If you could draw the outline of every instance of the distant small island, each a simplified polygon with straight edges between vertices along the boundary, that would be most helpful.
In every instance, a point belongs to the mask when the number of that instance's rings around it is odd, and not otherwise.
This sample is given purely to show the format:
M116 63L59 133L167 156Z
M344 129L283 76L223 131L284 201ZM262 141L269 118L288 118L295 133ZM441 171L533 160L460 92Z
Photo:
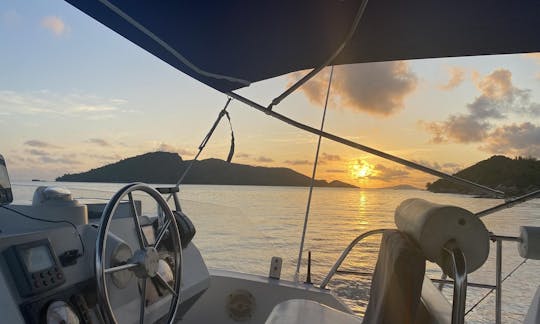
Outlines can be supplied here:
M419 188L418 188L411 185L404 184L400 184L400 185L393 186L380 188L380 189L397 190L424 190Z
M516 196L540 189L540 162L534 158L528 158L518 157L513 159L503 156L497 155L477 163L455 174L457 176L504 192L512 196ZM447 180L440 179L432 183L428 183L426 187L429 191L437 193L454 193L484 196L480 191L451 182Z
M175 183L191 161L182 159L177 153L163 152L152 152L121 160L117 162L76 174L66 174L57 178L56 181L73 182L110 182L119 183L140 182L166 184ZM311 178L288 168L278 167L265 167L231 163L217 159L207 159L194 162L193 166L183 182L185 184L239 185L280 186L310 186ZM356 186L337 180L329 182L322 180L315 180L315 187L322 187L356 188Z

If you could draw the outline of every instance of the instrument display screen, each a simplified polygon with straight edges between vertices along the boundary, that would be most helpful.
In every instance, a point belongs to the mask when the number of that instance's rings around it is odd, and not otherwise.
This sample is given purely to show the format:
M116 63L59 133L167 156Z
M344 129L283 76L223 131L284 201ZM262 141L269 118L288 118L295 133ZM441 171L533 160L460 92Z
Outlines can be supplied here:
M32 273L41 271L50 268L54 266L54 261L49 250L48 246L44 245L41 245L21 250L21 255L22 259L26 266L28 272Z
M48 291L52 288L62 285L66 280L62 268L49 240L46 238L39 240L13 245L4 250L2 254L13 276L14 281L22 297L33 295L43 292Z

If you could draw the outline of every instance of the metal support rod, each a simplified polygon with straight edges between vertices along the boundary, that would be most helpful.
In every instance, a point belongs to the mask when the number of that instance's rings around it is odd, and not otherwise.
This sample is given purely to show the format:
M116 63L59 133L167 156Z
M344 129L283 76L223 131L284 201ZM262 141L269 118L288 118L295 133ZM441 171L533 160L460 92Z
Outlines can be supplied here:
M341 265L344 260L350 252L360 241L369 236L377 234L381 234L390 229L376 229L364 233L358 236L347 246L343 252L322 282L320 286L321 289L324 289L333 276Z
M507 208L510 208L518 204L523 203L529 200L536 198L540 196L540 190L536 190L536 191L531 192L521 196L514 198L496 206L487 209L483 211L481 211L475 214L476 216L480 218L485 216Z
M495 241L507 241L516 242L520 242L522 241L520 237L511 236L507 236L491 234L490 236L490 240Z
M495 303L496 313L496 324L501 324L501 312L502 290L502 241L497 239L496 246L496 285L495 289L496 293L495 297L496 299Z
M180 201L178 197L178 193L177 192L173 192L175 193L172 193L174 201L176 211L182 211Z
M271 104L268 106L267 110L271 110L273 106L277 105L284 99L308 81L321 71L325 67L329 65L341 52L345 47L349 40L351 39L355 32L363 15L368 2L368 0L363 0L360 5L352 25L347 34L344 40L337 49L324 63L310 71L310 72L286 90L280 95L272 100Z
M217 118L209 131L202 141L198 148L198 152L188 165L181 176L178 180L175 185L177 188L181 184L186 176L189 172L194 163L202 152L212 135L218 125L225 114L226 110L232 99L228 97L224 107L219 113ZM171 196L169 196L168 201Z
M359 271L343 270L338 270L335 272L339 274L350 275L368 277L369 277L373 276L373 272L363 272ZM469 282L468 281L467 286L471 287L487 289L494 289L497 287L496 286L488 284L478 283ZM429 278L432 282L436 283L445 284L454 284L454 280L439 279L433 278Z
M301 239L295 274L294 276L295 282L298 282L299 280L300 269L304 246L311 204L313 191L318 163L320 149L322 138L319 134L314 160L308 196L302 234ZM320 130L322 131L324 128L328 103L330 92L334 69L332 66L330 73L326 95L326 98L322 117L321 122Z
M494 289L495 287L494 285L478 283L469 282L468 281L467 286L478 288L490 289ZM444 284L454 284L454 281L452 280L442 279L430 278L431 281L435 283Z
M346 139L317 129L294 120L269 109L245 97L233 92L228 92L227 95L249 106L265 113L270 116L282 121L292 126L313 134L321 136L328 139L362 151L366 152L397 163L413 169L421 171L450 181L456 183L468 186L496 196L502 198L505 196L504 192L487 187L462 178L447 174L401 158L375 149Z
M455 241L451 240L446 245L445 249L449 254L452 261L454 280L454 286L452 310L452 324L464 324L465 309L467 286L467 274L465 257L461 249L457 245Z

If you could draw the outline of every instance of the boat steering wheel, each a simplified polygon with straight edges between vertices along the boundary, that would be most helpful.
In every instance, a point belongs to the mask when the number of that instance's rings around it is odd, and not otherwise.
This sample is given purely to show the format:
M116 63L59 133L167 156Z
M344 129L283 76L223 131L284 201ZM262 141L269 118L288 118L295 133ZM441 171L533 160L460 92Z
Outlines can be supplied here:
M182 270L182 252L180 236L173 213L165 200L159 192L144 183L134 183L125 186L114 195L104 209L96 241L95 260L95 269L97 284L98 304L106 323L117 323L110 301L107 284L107 276L118 271L130 270L143 282L140 288L141 296L139 319L139 323L144 323L146 303L146 290L147 280L154 278L162 284L171 294L171 304L167 316L167 323L173 323L180 299L181 276ZM105 268L107 238L111 221L121 202L127 195L138 243L138 248L127 262L121 265ZM138 213L132 193L137 191L144 192L153 198L161 209L165 217L164 224L158 229L153 244L149 244L141 226ZM174 281L173 288L158 272L160 257L158 250L165 235L172 240L173 251L168 251L174 258Z

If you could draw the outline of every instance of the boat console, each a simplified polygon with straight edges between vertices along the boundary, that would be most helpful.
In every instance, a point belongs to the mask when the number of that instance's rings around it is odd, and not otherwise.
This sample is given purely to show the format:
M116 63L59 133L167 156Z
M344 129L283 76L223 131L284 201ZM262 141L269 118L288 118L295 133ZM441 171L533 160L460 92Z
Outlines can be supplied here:
M0 155L0 205L11 203L13 199L10 182L5 161L2 155Z
M139 323L142 317L145 322L154 323L172 316L179 319L209 286L209 274L198 248L189 240L179 240L179 236L192 237L195 228L183 226L176 241L173 236L177 223L164 218L158 213L148 213L140 200L119 198L104 230L102 218L88 218L88 210L92 210L94 214L102 214L111 205L86 203L74 200L67 189L48 187L38 187L31 205L5 204L0 209L0 287L1 323L102 323L111 322L111 312L115 322L122 323ZM192 225L184 214L173 214L183 218L183 222ZM161 195L152 188L137 184L154 194ZM100 256L96 258L96 249L100 248L99 241L102 249ZM144 247L139 247L141 236L144 241ZM185 233L187 227L191 232Z

